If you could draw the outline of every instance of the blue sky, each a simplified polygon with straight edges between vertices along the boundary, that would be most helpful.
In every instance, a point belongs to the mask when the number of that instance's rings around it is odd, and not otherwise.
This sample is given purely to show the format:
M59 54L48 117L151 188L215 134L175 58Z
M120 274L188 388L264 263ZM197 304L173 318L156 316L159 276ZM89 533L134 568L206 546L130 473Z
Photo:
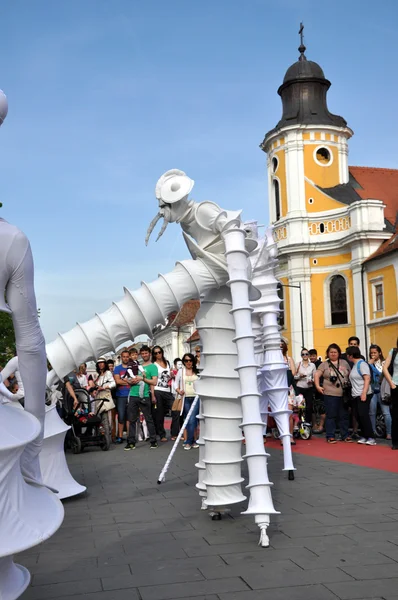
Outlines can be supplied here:
M328 97L330 110L345 117L356 134L350 142L350 165L397 167L397 43L398 9L394 0L376 3L365 0L336 0L333 4L310 0L167 0L34 0L15 0L3 3L0 30L0 85L9 99L9 114L0 131L1 216L18 225L30 237L36 264L36 289L46 341L107 307L122 296L122 285L135 289L142 279L149 281L172 269L175 261L188 256L176 225L170 226L160 242L144 246L145 229L156 212L154 186L158 177L168 168L183 168L196 182L192 197L197 200L210 199L229 209L244 208L244 218L268 222L265 157L258 147L265 133L280 119L281 105L277 90L288 67L298 58L298 24L304 20L307 57L319 63L332 84Z

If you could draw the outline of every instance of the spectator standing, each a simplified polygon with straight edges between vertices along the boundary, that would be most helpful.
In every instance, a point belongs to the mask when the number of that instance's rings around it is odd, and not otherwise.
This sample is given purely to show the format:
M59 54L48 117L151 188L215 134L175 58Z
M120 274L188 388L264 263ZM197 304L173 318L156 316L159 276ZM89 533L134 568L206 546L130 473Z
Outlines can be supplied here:
M176 358L173 364L173 368L171 371L172 380L172 384L171 388L174 399L171 414L172 418L171 429L171 441L175 441L177 437L180 430L181 424L181 414L183 406L183 402L181 398L176 391L176 377L178 373L179 369L183 368L183 364L180 358Z
M372 395L368 392L371 390L370 385L371 378L369 365L361 357L359 346L352 346L347 349L347 355L353 364L349 377L352 388L352 398L354 411L361 430L362 436L358 441L359 444L376 445L373 435L373 431L369 413L370 402Z
M171 386L172 378L170 364L167 359L165 359L163 349L159 346L154 346L152 349L152 363L157 367L157 382L154 388L157 410L157 425L156 430L161 442L167 442L166 432L164 426L165 415L171 411L174 400L174 396L171 392Z
M86 389L87 389L88 385L87 372L87 367L86 363L82 363L79 367L77 374L77 378L79 382L81 388Z
M347 362L341 358L341 348L336 344L330 344L326 352L326 359L317 369L315 375L315 386L319 393L323 395L326 409L326 439L328 443L335 444L336 440L335 435L337 418L339 420L340 432L342 440L346 442L353 442L348 432L349 418L348 411L343 400L343 392L348 383L350 368ZM322 387L320 384L320 377L324 377Z
M374 434L376 431L376 425L377 407L380 406L383 415L386 428L386 439L391 440L391 418L390 407L381 401L381 380L383 376L383 371L384 357L381 349L377 344L372 344L369 349L369 363L371 371L371 380L372 396L370 404L369 414Z
M391 349L387 358L383 366L383 374L391 389L391 404L392 426L391 434L392 440L392 450L398 450L398 339L397 337L396 347Z
M132 379L127 410L129 425L129 429L127 443L124 450L135 450L137 422L139 418L140 410L143 414L146 422L150 438L150 448L157 448L156 433L151 411L151 405L152 397L151 388L153 389L157 382L158 368L150 361L151 353L150 348L145 345L141 347L140 354L143 361L142 366L146 373L139 375ZM144 385L143 397L140 396L140 382L144 381Z
M185 353L182 359L183 367L178 373L176 379L176 392L184 399L183 406L183 417L185 419L197 394L195 387L195 382L199 379L196 359L192 353ZM191 415L186 428L187 430L187 439L183 449L188 450L199 447L194 438L197 425L197 417L199 413L199 405L197 404L195 409Z
M295 382L294 377L296 370L294 362L292 358L288 354L288 347L286 342L283 339L280 344L280 348L281 348L284 360L287 366L287 372L288 388L293 385L295 388Z
M311 424L312 422L314 388L314 377L316 369L315 365L309 360L309 351L304 347L301 352L301 361L296 366L296 372L295 376L297 390L298 394L302 394L305 400L306 407L305 410L305 419L307 423Z
M314 385L314 407L312 420L313 426L313 433L320 434L324 431L326 415L325 406L323 395L319 393ZM309 350L309 357L311 362L315 365L316 369L319 367L323 360L318 356L317 350L313 348ZM321 376L320 381L320 387L323 383L323 379ZM319 415L319 423L316 421Z
M115 367L113 372L116 385L116 408L118 419L118 436L114 442L120 444L123 442L123 433L126 425L128 433L128 422L126 422L127 409L129 394L132 383L132 379L127 376L127 372L129 360L129 353L126 349L121 352L121 364Z
M111 389L112 398L115 406L110 412L111 420L111 437L114 443L116 440L116 417L117 413L116 404L116 393L117 389L115 384L115 387ZM115 366L113 359L107 359L107 365L108 369L113 375Z
M201 350L200 346L196 346L195 349L196 364L198 371L202 368L200 366L201 358Z

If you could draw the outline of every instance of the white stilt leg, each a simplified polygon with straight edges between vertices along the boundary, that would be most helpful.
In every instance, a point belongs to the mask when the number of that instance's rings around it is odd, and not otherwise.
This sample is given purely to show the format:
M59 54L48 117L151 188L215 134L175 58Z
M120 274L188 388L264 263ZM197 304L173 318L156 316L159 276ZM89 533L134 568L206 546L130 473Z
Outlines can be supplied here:
M245 230L231 226L223 231L225 245L233 307L231 311L234 319L236 334L235 340L238 354L238 370L241 387L241 399L243 415L243 421L242 425L246 441L246 457L248 466L250 497L249 506L245 514L253 514L261 531L260 544L266 546L269 542L265 532L268 526L270 514L278 514L273 505L267 467L267 454L264 449L263 438L263 423L261 419L259 403L259 394L257 384L257 366L254 354L254 335L252 330L251 319L252 310L249 299L249 289L251 284L248 274L248 253L245 248Z
M202 342L203 370L197 388L201 398L205 429L203 433L204 445L204 457L198 462L199 474L199 482L196 486L202 491L206 490L207 496L202 503L207 507L223 507L244 501L245 497L241 490L242 479L241 474L241 453L242 435L239 427L242 415L239 397L239 380L236 372L237 358L233 340L235 331L233 318L230 313L231 306L230 291L226 286L209 293L202 302L201 307L196 317L196 325Z

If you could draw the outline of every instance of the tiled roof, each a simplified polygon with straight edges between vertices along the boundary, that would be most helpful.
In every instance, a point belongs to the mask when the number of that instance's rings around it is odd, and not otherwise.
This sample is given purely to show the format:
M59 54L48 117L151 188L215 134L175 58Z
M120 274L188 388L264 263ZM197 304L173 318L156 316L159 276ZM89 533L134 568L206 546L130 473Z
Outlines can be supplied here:
M398 169L390 169L370 167L355 167L349 167L350 174L355 179L353 186L358 195L363 199L375 199L382 200L386 205L385 213L385 218L389 221L391 225L395 225L398 209ZM358 186L354 185L356 181Z
M396 231L389 239L382 243L380 247L371 255L363 262L368 262L386 255L390 253L398 250L398 234Z
M200 340L200 338L199 334L197 330L195 330L193 334L188 338L187 338L186 342L188 343L198 341Z
M193 322L198 311L200 306L200 300L188 300L182 307L173 320L169 319L169 325L177 327L181 327L185 325Z

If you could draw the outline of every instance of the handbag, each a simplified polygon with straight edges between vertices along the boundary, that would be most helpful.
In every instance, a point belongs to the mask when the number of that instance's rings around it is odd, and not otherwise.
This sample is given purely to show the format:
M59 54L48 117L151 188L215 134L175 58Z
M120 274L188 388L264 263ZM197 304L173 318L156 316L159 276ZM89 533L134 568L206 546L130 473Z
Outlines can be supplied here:
M183 403L183 397L179 395L177 395L173 403L171 410L177 412L181 412Z

